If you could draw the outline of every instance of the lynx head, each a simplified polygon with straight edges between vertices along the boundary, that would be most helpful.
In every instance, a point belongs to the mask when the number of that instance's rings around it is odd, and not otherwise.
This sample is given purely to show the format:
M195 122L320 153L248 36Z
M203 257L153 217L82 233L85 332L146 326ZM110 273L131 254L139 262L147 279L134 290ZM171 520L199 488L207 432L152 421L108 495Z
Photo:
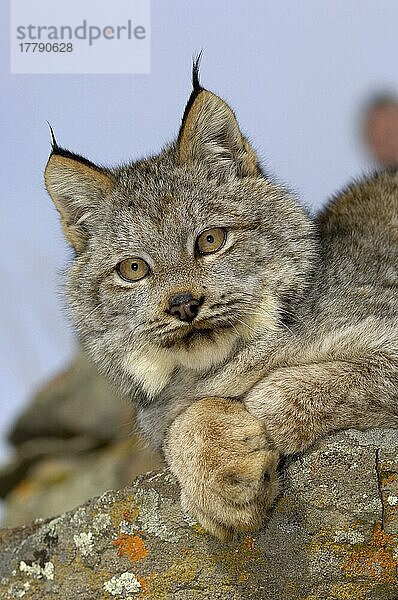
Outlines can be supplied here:
M181 367L203 371L225 360L238 344L250 343L251 338L279 331L288 304L291 311L303 295L313 253L311 223L304 211L288 193L263 175L254 151L241 132L233 111L223 100L200 85L197 61L193 69L193 90L186 107L177 139L157 155L115 168L102 168L79 156L60 147L53 137L53 148L45 170L46 187L60 214L65 236L76 252L68 274L67 291L72 314L83 344L102 370L113 376L126 391L138 381L150 396L157 393L168 383L174 369Z

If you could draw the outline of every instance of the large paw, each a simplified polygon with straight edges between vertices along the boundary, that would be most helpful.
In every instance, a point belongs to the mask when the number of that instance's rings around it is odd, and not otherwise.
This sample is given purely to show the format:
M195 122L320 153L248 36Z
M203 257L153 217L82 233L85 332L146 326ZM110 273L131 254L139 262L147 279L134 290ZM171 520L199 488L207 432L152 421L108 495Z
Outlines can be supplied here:
M266 512L273 502L278 492L278 481L276 471L279 454L275 451L269 449L263 424L249 413L240 402L216 398L207 398L197 402L191 406L175 420L169 429L165 445L165 454L171 469L177 477L181 486L181 499L184 510L197 519L204 528L220 539L230 539L235 531L252 531L260 528L266 516Z

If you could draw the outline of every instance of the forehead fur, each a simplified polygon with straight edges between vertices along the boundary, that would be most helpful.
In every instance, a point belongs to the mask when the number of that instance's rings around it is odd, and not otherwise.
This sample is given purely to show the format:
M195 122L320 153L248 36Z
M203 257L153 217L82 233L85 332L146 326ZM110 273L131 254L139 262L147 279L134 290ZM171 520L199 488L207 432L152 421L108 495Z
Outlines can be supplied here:
M282 188L264 177L248 178L241 179L216 176L204 163L180 164L176 159L174 146L170 146L159 155L125 165L114 171L116 184L110 200L110 206L116 210L128 211L133 219L144 217L158 224L170 215L180 219L198 218L207 221L212 218L220 217L226 225L236 219L251 223L264 218L264 210L269 211L282 210L282 217L284 212L282 205L292 208L296 206L296 201Z

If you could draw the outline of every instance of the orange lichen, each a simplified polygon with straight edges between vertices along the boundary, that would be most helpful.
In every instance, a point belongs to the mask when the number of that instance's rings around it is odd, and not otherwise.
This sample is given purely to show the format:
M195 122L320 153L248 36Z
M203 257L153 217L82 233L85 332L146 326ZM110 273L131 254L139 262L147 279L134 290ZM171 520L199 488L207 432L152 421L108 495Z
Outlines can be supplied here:
M243 541L242 544L242 548L251 551L255 550L255 539L249 536L246 536Z
M118 556L120 557L127 556L131 562L135 562L144 558L148 555L148 551L146 547L142 538L138 535L134 535L120 534L119 538L111 543L113 545L118 547Z
M225 581L227 583L235 583L241 581L248 581L252 576L252 572L254 561L258 569L263 559L261 550L256 546L255 539L249 536L247 536L242 540L233 548L229 547L216 552L211 555L211 559L217 564L221 564L227 569L228 575Z
M394 473L382 473L382 475L381 482L383 486L385 486L395 481L395 477Z
M109 514L111 518L112 524L115 528L120 527L121 520L128 520L128 522L132 522L133 516L136 510L138 516L139 509L134 501L134 496L130 495L122 500L115 503L112 507ZM126 513L129 517L129 519L124 518Z
M123 512L123 517L127 522L131 523L135 522L138 517L139 513L139 509L137 508L133 509L129 509Z
M371 540L365 544L358 544L354 546L353 551L349 553L342 567L347 577L367 576L381 583L398 583L397 572L398 560L395 558L393 553L396 541L395 536L386 534L382 529L381 525L378 522L373 529L373 536Z
M261 551L256 547L254 538L246 536L235 548L221 551L216 553L214 557L220 560L229 567L235 569L239 569L244 565L255 559L259 559L261 555Z
M138 580L141 586L141 592L146 592L148 589L148 585L152 579L156 578L157 574L155 573L150 573L149 575L145 576L137 576L137 580Z

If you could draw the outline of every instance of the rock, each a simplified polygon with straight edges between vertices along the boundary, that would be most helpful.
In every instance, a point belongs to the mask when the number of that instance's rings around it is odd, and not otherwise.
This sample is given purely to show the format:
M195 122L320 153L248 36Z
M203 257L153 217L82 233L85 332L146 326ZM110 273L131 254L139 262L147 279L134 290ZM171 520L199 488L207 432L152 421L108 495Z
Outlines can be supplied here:
M50 456L36 463L23 480L19 482L7 497L2 525L8 527L24 524L38 517L46 518L67 511L84 502L89 498L100 494L110 488L120 488L130 483L137 475L162 465L161 460L143 446L137 436L132 436L128 439L117 441L96 451L85 454Z
M83 435L66 439L51 437L39 437L24 441L17 449L15 455L4 465L0 469L0 496L5 497L21 480L25 478L33 465L42 459L47 457L63 455L80 454L91 450L98 447L98 442L89 436Z
M66 371L56 377L40 391L17 421L10 436L16 452L8 463L0 468L0 496L5 498L3 525L14 526L26 523L37 517L50 517L70 509L107 489L124 487L140 473L159 467L161 463L158 457L144 446L138 435L134 433L135 422L132 404L118 397L112 388L97 371L84 354L80 353Z
M70 367L50 381L45 387L38 392L29 406L17 420L9 437L12 444L18 446L23 442L37 437L44 438L53 437L66 438L83 435L95 440L98 445L120 436L121 423L123 419L127 422L133 411L126 401L118 397L113 387L100 375L84 353L80 353L73 361Z
M1 531L0 597L7 600L14 598L75 600L140 599L211 599L312 600L396 600L398 593L398 430L376 430L364 433L349 429L321 441L308 453L284 466L283 489L266 526L259 534L238 536L234 542L223 544L211 538L180 509L177 483L167 471L139 477L132 486L117 492L108 492L53 520L38 520L26 527Z

